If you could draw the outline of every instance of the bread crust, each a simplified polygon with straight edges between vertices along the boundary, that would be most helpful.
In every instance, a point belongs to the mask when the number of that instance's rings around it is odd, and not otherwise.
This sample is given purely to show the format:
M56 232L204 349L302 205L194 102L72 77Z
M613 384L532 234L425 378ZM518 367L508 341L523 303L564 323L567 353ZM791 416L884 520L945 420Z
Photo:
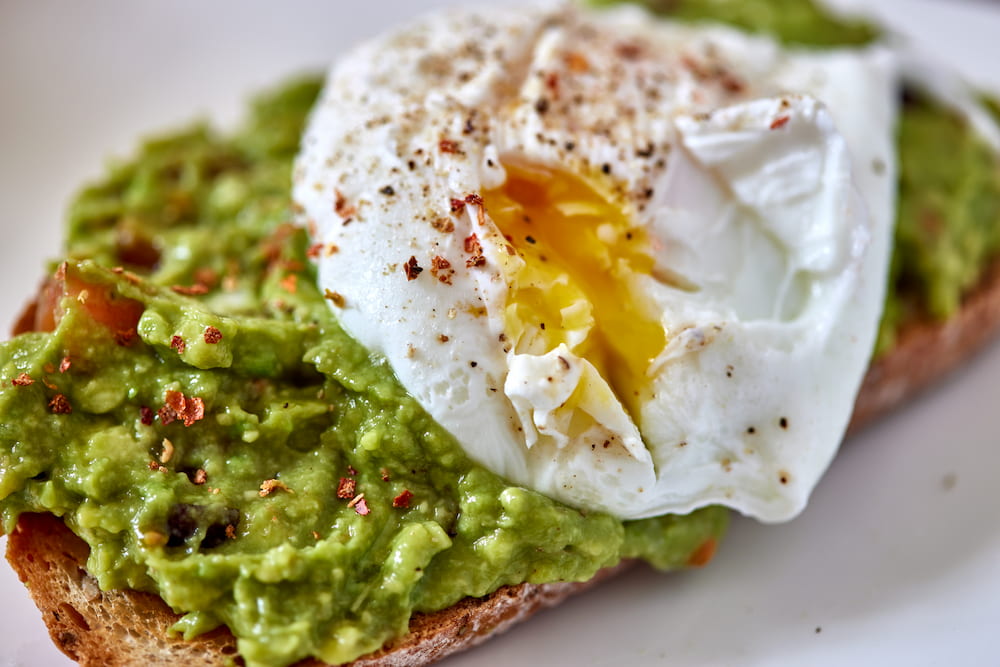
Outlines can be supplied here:
M888 413L963 364L995 337L1000 329L1000 258L989 266L976 286L965 298L959 311L946 321L919 321L910 323L903 328L892 350L874 362L870 367L859 392L848 433L856 432L879 417Z
M129 667L135 665L186 665L204 667L228 664L237 657L236 639L224 626L188 642L166 632L180 618L156 595L130 590L101 591L93 578L84 569L90 548L57 518L47 514L23 514L9 537L6 557L39 608L55 645L72 659L85 666ZM409 634L391 641L378 651L350 663L352 667L406 667L426 665L476 645L543 610L628 568L633 562L626 561L614 567L603 569L587 582L575 583L525 584L506 586L483 598L468 598L444 610L412 616ZM299 662L296 667L321 667L326 664L313 658Z
M166 632L178 618L157 595L128 590L102 592L84 568L89 547L54 516L41 514L24 514L8 540L7 559L29 589L58 648L82 665L121 667L138 664L206 666L238 663L235 637L224 627L187 642ZM965 362L995 336L1000 326L1000 259L991 266L955 316L944 322L915 322L904 328L894 349L871 365L860 390L849 430L853 432L890 411ZM506 586L483 598L468 598L451 607L434 613L413 615L408 634L392 641L378 651L350 663L355 667L404 667L426 665L476 645L543 610L614 575L633 564L628 562L602 570L588 582ZM297 667L321 667L326 663L306 658Z

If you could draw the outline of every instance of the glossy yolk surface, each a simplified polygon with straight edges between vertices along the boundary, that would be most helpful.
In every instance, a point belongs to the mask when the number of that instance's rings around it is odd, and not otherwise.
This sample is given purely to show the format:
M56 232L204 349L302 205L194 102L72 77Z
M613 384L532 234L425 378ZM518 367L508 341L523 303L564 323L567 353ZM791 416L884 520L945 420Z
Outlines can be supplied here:
M665 347L665 333L652 307L637 297L633 281L652 272L654 262L647 236L641 228L635 226L622 210L578 175L547 168L506 163L508 178L500 188L483 193L488 213L525 261L512 277L505 324L518 353L544 354L562 343L593 363L635 419L648 392L647 371L652 361Z

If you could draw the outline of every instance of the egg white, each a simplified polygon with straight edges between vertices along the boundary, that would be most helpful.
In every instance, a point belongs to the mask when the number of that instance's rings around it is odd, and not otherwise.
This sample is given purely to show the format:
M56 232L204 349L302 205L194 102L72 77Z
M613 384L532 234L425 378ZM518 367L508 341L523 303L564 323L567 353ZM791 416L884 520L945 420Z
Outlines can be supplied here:
M500 475L579 507L631 519L721 504L770 522L797 515L840 444L871 351L884 293L896 171L893 144L896 62L881 48L814 53L783 50L771 41L720 28L697 28L664 23L630 7L599 14L561 5L554 8L461 11L435 15L358 48L333 68L304 138L293 190L321 250L320 285L340 296L334 305L346 331L389 360L401 382L472 457ZM647 370L649 390L633 416L594 363L565 344L550 350L529 346L504 316L512 294L511 281L526 263L495 222L480 196L502 185L513 162L561 170L594 182L650 240L653 272L628 276L626 298L637 299L661 324L665 343ZM483 259L474 262L468 239L475 235Z

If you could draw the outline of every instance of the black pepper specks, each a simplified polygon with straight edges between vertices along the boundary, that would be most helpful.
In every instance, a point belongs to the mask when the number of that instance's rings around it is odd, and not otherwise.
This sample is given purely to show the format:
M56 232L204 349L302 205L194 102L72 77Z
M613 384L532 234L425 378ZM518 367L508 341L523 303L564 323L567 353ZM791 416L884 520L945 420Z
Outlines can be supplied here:
M394 189L391 185L387 185L380 189L380 193L386 196L392 196L396 193Z

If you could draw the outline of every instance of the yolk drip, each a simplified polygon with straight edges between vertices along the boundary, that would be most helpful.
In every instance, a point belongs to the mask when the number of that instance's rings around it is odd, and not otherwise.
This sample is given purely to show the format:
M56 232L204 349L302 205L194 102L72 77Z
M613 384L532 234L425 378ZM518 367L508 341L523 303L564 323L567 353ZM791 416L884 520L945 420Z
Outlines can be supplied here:
M654 263L645 231L632 225L625 213L580 177L566 172L532 166L506 164L507 180L500 188L482 194L490 216L526 263L513 277L506 317L507 330L513 332L516 352L543 354L564 343L577 354L591 361L635 419L648 386L647 372L652 360L665 348L665 331L651 307L638 299L630 282L637 274L650 274Z

